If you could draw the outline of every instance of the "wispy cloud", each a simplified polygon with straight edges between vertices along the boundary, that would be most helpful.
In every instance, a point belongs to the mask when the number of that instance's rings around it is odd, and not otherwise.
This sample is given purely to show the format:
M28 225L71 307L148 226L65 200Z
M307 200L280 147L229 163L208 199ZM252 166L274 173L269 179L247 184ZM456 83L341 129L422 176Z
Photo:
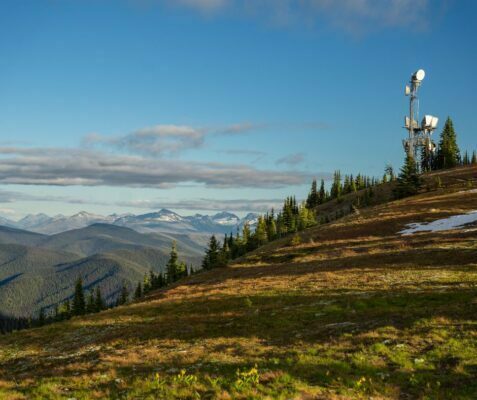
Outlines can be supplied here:
M305 160L305 155L302 153L295 153L288 155L277 160L275 163L279 165L282 164L290 166L295 166L304 162Z
M322 122L300 123L263 123L243 122L234 124L215 127L196 127L185 125L158 125L147 127L122 135L105 135L98 133L90 133L83 138L81 143L84 148L106 150L114 152L140 155L149 157L160 158L166 156L175 156L185 150L203 148L208 136L236 136L254 132L263 132L273 130L294 132L307 130L324 130L329 129L328 125Z
M379 28L400 27L422 28L426 23L422 16L428 16L441 6L445 5L445 0L383 0L232 0L156 0L156 3L177 7L184 7L202 14L211 15L222 15L231 13L260 21L282 25L309 25L326 24L349 32L353 32Z
M223 188L260 187L275 188L301 184L309 181L311 175L304 172L263 170L240 164L228 164L217 162L198 162L179 160L159 160L145 157L113 154L88 149L0 147L0 166L0 183L5 184L76 186L112 186L166 188L182 183L194 183L212 187Z
M90 148L97 147L107 147L135 154L142 154L152 156L160 156L166 153L175 153L190 148L196 148L202 146L206 132L202 129L197 129L189 126L171 125L158 125L140 129L134 132L121 136L105 136L100 134L94 133L87 135L83 140L83 145Z
M0 208L0 214L8 216L11 216L16 214L16 211L10 208Z
M256 130L267 128L267 124L244 122L246 123L242 123L234 124L220 128L216 129L215 133L222 135L237 135L247 133Z
M88 200L63 196L42 195L25 193L16 191L10 191L0 190L0 204L16 203L21 201L36 202L53 202L73 204L96 205L111 205L107 202L102 202L94 200Z
M193 9L202 13L209 13L218 11L223 9L229 5L230 1L228 0L166 0L166 3L171 6L184 6Z
M234 155L240 155L259 156L264 156L268 153L261 151L256 150L238 149L231 149L223 151L223 153Z

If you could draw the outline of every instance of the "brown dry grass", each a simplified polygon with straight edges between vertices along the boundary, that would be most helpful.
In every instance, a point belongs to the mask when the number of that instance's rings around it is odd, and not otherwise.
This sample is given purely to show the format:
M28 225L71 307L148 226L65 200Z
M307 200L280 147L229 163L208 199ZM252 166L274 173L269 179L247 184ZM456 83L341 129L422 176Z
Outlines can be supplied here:
M411 222L428 221L477 209L477 192L462 192L462 183L477 176L477 168L440 173L447 188L364 210L358 215L351 215L329 225L317 227L301 233L302 245L290 247L288 238L271 243L248 255L230 267L195 275L166 290L154 293L141 302L83 318L17 333L0 338L0 398L258 398L372 398L379 399L418 398L476 398L477 348L477 231L453 231L402 236L397 233ZM258 381L253 380L255 366Z

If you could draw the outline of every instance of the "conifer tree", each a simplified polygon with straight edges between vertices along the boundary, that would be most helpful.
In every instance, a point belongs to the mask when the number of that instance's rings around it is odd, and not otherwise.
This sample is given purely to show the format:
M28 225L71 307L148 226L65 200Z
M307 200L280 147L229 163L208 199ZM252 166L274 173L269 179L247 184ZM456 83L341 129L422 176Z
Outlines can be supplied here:
M187 277L187 266L185 262L180 262L178 266L177 273L178 279L185 277Z
M250 239L251 234L250 227L248 221L244 223L242 230L242 240L244 245L246 245ZM214 238L215 240L215 237Z
M331 189L330 194L332 198L340 198L342 192L341 177L341 172L339 171L335 171L334 176L334 177Z
M472 155L471 164L475 165L476 163L477 165L477 155L476 151L473 151Z
M457 144L457 139L452 120L448 117L445 124L444 128L441 134L441 138L439 143L437 157L437 167L440 169L444 169L456 167L460 161L460 152L459 148Z
M137 286L136 287L134 295L134 299L137 300L141 299L143 295L143 292L141 282L138 282Z
M262 245L268 241L267 233L267 229L264 217L260 216L259 216L255 233L256 238L258 245Z
M312 183L311 189L306 202L306 206L310 209L314 209L319 203L319 196L316 179L314 179Z
M149 272L149 275L146 280L146 276L145 278L143 286L143 293L146 293L153 289L156 289L162 286L162 272L157 275L155 275L152 269Z
M176 247L176 243L177 242L173 241L169 260L166 265L166 267L167 281L170 283L174 282L179 278L178 273L179 264L178 261L178 256Z
M421 186L421 180L418 173L416 163L412 155L407 152L404 165L401 169L400 174L397 180L397 185L394 191L395 198L402 198L408 196L413 195L417 193Z
M142 287L142 292L145 293L149 292L152 288L154 281L155 276L152 270L150 270L149 273L144 275Z
M327 195L326 197L325 183L323 179L321 179L319 194L319 204L323 204L326 200Z
M216 239L215 235L212 235L209 241L209 245L203 260L202 268L206 270L212 269L220 266L220 259L219 255L220 247L218 242Z
M74 298L73 296L72 313L74 315L82 315L85 313L86 309L85 299L84 294L83 285L81 277L79 277L76 282L75 287Z
M62 304L60 308L59 313L60 319L67 319L71 317L71 303L69 299L66 299Z
M274 240L277 236L277 226L275 221L275 217L272 215L267 225L267 236L269 239L270 240Z
M91 290L88 294L86 301L86 311L87 313L91 313L95 311L95 304L94 295L92 291Z
M298 223L298 230L302 230L314 225L315 225L316 221L315 215L313 211L313 210L308 209L304 204L299 208Z
M125 281L123 281L121 289L120 294L118 301L118 305L123 305L127 303L129 298L129 292Z
M100 287L101 286L97 286L95 292L95 311L98 312L104 310L106 307L105 303L103 299Z
M40 309L38 319L38 325L41 326L45 325L46 320L45 311L43 307L41 308Z
M227 263L230 258L230 252L229 243L229 239L227 234L225 234L221 251L221 258L226 261ZM186 269L186 277L187 275L187 267Z

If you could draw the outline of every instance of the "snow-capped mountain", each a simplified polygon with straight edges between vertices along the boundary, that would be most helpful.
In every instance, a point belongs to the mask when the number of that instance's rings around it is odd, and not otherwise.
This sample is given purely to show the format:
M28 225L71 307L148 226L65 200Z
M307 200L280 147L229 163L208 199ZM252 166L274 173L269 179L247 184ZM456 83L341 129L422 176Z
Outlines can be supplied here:
M29 215L19 221L16 225L18 228L35 232L47 234L55 234L74 229L84 228L85 227L95 223L109 223L111 224L117 219L111 216L109 217L88 213L83 211L71 216L57 215L53 217L50 217L44 214Z
M83 211L71 216L59 215L52 217L43 214L29 215L17 222L5 220L4 224L0 219L0 225L3 225L45 234L55 234L70 230L83 228L96 223L106 223L130 228L142 233L150 233L159 232L163 233L204 234L221 234L235 232L237 228L241 229L247 221L252 229L256 224L258 214L251 213L242 219L230 212L221 212L211 216L198 214L184 217L170 210L162 209L158 211L139 215L129 214L103 216Z
M130 214L117 219L113 223L113 224L130 228L142 233L153 232L178 233L187 232L191 230L184 218L176 213L166 209L161 209L160 211L139 215Z
M16 223L16 227L27 230L33 230L38 227L47 224L50 220L51 222L52 218L45 214L41 213L39 214L30 214L26 216L20 220Z
M3 226L11 227L15 227L15 222L6 218L0 216L0 225Z
M227 212L221 212L211 217L212 221L217 224L224 226L235 226L239 224L240 223L240 219L235 215L231 213Z
M251 228L255 228L258 222L258 220L259 214L253 213L248 213L240 222L240 226L242 226L246 223L248 223Z

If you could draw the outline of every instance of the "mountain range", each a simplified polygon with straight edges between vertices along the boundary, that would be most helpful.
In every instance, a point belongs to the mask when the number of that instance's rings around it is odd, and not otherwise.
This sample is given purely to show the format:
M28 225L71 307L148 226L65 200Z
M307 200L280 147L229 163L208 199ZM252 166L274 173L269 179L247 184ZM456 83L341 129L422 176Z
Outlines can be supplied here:
M0 226L0 314L12 316L36 316L41 308L50 311L66 299L71 298L77 278L82 277L86 291L100 286L104 296L108 302L114 301L123 283L132 291L134 287L149 271L164 272L172 242L176 242L180 259L197 269L203 256L204 244L187 234L149 233L141 233L129 228L109 224L95 223L86 227L67 231L52 235L47 235L8 227Z
M115 300L124 282L131 292L149 271L164 272L172 242L176 242L180 259L196 269L200 267L205 248L210 235L234 232L247 222L253 227L258 216L252 213L241 219L232 213L222 212L212 216L203 215L183 216L165 209L159 211L140 215L114 215L104 216L83 212L68 217L61 215L51 217L44 214L31 214L16 222L4 218L0 220L0 314L19 317L36 316L43 307L49 313L58 305L73 295L74 285L78 277L82 277L86 291L100 285L104 298L110 302Z
M29 214L18 221L14 221L0 217L0 225L49 235L65 232L70 230L83 228L96 223L101 223L127 227L142 233L192 233L223 234L233 232L248 222L252 227L256 224L257 214L251 213L241 218L230 212L221 212L211 216L198 214L191 216L182 216L165 208L158 211L139 215L129 214L120 215L116 214L105 216L90 213L83 211L71 216L58 215L51 217L45 214Z

